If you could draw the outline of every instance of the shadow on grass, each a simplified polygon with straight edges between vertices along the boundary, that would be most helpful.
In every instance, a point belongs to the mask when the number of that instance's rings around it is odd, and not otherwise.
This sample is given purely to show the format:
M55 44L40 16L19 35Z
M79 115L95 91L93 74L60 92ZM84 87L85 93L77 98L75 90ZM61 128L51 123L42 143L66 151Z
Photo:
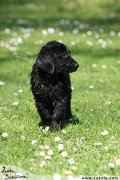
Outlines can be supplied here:
M20 19L15 18L3 19L2 18L0 19L1 25L0 24L1 29L8 28L13 28L13 29L22 27L25 28L33 28L37 29L40 28L42 29L50 27L55 28L60 28L58 29L64 32L70 32L75 29L77 29L81 32L84 32L89 29L98 30L103 27L105 32L109 32L110 30L114 30L119 31L120 18L119 17L105 18L101 18L83 19L78 17L74 18L65 18L67 17L61 18L55 17L51 17L49 18L44 18L41 20L37 19L28 19L24 18ZM76 19L77 21L79 23L76 23Z
M81 124L83 123L81 122L80 121L74 114L72 117L72 121L68 121L70 122L66 121L62 122L62 124L61 129L67 128L66 127L70 124L74 125Z

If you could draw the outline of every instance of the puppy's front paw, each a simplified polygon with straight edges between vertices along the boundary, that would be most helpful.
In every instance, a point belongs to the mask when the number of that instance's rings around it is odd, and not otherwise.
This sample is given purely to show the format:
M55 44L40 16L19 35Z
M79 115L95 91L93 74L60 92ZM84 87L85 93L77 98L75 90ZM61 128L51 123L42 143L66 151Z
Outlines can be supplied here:
M71 123L74 121L73 117L70 117L68 121Z
M52 122L50 127L50 131L60 131L61 127L60 129L60 124L58 124L58 123L54 121L55 122Z

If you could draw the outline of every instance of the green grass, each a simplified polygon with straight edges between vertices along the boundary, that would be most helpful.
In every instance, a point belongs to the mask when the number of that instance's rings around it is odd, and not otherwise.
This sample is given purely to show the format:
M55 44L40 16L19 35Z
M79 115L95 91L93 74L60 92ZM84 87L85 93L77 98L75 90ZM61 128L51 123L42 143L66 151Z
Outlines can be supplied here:
M47 175L52 175L56 173L63 175L69 174L78 175L90 175L98 176L106 174L120 176L120 166L116 165L116 160L120 158L120 31L120 21L119 16L120 4L119 0L99 0L93 1L71 0L51 1L47 0L44 2L36 0L34 1L30 0L29 3L25 0L19 1L1 0L0 5L0 35L1 39L0 60L0 80L4 82L4 85L0 87L0 164L12 165L20 167L34 174ZM73 56L80 65L79 70L71 75L72 86L74 87L72 98L72 110L76 123L69 125L64 129L66 133L61 132L45 133L41 132L38 127L39 117L35 108L32 94L31 94L29 82L32 65L41 46L52 39L58 40L62 40L70 49ZM41 168L39 163L46 158L36 155L36 153L44 150L47 156L47 149L46 151L44 145L48 145L54 151L51 160L45 160L47 164ZM61 139L64 146L63 151L67 151L68 156L63 158L57 148L58 143L54 140L58 135ZM45 37L41 31L50 27L54 28L55 32L52 34L48 33ZM74 158L75 164L71 166L68 162L69 158ZM105 129L109 132L105 137L100 135ZM4 132L8 132L8 138L3 138L2 135ZM109 168L108 163L112 163L116 166L114 168ZM36 145L31 144L32 140L38 140ZM18 106L12 106L15 101L19 102ZM94 143L103 143L97 148ZM102 45L97 42L103 39ZM63 36L58 35L62 30ZM85 136L85 140L82 142L80 141ZM73 30L78 31L75 35ZM21 88L23 92L18 92ZM29 160L34 159L32 163ZM77 167L74 170L72 166ZM95 63L97 67L93 67ZM20 137L25 137L24 140ZM18 46L16 43L18 40Z

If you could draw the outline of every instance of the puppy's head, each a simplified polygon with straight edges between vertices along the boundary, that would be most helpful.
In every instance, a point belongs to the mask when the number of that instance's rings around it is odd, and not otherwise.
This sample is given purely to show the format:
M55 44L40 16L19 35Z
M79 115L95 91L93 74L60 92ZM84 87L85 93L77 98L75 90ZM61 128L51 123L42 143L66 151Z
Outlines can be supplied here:
M40 68L46 72L50 74L53 74L54 72L61 73L70 73L76 71L79 66L77 62L72 58L70 52L67 47L63 44L56 41L51 41L46 44L46 45L41 48L43 49L41 49L37 59L37 63Z

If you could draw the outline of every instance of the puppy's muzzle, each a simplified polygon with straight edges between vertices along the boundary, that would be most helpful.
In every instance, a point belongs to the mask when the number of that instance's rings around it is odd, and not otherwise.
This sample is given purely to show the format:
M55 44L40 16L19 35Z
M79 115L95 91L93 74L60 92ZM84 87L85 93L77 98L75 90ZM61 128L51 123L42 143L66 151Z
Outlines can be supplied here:
M79 64L74 60L72 60L71 67L71 72L73 72L77 70L79 66Z
M77 69L79 66L80 65L76 62L75 61L74 66L76 69L77 71Z

